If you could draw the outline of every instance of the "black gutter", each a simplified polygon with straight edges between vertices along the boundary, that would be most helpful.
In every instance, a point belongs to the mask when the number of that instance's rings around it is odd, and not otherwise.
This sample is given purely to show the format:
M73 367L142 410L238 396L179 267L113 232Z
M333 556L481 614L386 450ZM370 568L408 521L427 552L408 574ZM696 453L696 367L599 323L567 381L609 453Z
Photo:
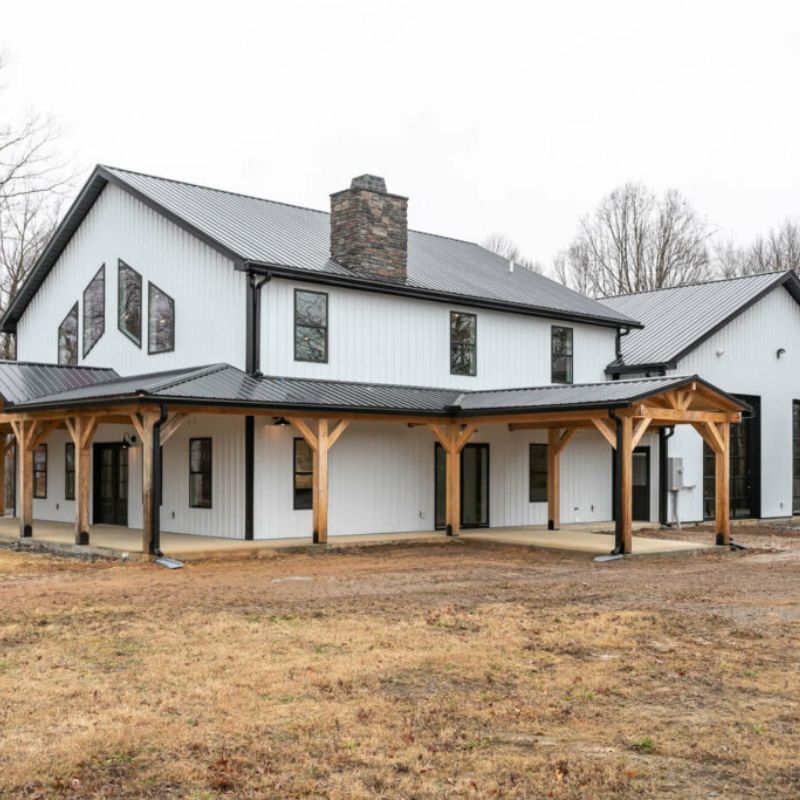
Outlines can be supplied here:
M558 309L534 306L435 290L386 281L369 280L353 275L320 272L268 262L247 261L236 268L240 270L256 272L307 283L340 286L365 291L418 298L439 302L504 311L512 313L558 320L566 320L599 326L618 328L621 324L633 328L644 328L641 323L611 317L607 318L576 312L563 311Z
M671 361L669 362L654 362L635 364L627 364L625 365L613 363L608 365L605 369L606 374L611 375L622 375L634 373L654 372L659 371L664 372L669 369L677 369L677 362Z
M244 523L244 540L253 540L254 536L254 469L255 447L255 418L251 416L245 416L245 481L244 492L245 496Z
M622 483L621 479L622 467L623 432L621 418L616 415L613 409L609 407L607 415L614 421L616 428L616 447L613 454L614 462L614 485L613 489L615 533L615 545L610 555L619 555L623 553L622 527Z
M668 494L669 490L668 481L668 452L669 448L668 441L674 434L675 430L675 425L659 427L659 522L662 527L669 527Z
M162 467L160 436L161 426L168 417L166 404L161 404L160 409L160 416L155 422L152 429L151 486L151 518L152 534L150 540L149 555L162 556L160 545L160 509L162 501L161 493L162 485L161 477Z
M618 362L622 362L622 345L621 341L622 337L627 335L631 332L631 327L618 327L615 339L615 354Z
M246 348L245 371L251 376L260 376L261 322L261 288L273 277L268 273L259 278L252 272L247 272L246 308Z

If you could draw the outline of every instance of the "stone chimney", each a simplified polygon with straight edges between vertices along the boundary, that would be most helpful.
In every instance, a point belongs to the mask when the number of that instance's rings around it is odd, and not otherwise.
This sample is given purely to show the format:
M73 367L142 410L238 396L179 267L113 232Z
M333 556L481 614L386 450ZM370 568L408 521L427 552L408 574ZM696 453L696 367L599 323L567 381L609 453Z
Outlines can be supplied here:
M404 281L407 276L407 198L387 193L384 178L370 175L363 175L353 179L350 188L331 194L331 232L330 251L333 260L362 276Z

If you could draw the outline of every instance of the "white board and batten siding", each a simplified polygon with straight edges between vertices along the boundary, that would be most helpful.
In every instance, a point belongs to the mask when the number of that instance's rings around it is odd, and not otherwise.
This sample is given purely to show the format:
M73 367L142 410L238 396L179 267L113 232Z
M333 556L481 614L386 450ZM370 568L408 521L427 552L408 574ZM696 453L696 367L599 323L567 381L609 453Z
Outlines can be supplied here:
M79 302L79 364L113 368L122 375L152 372L224 361L243 369L245 354L245 331L244 318L246 279L228 259L118 187L107 185L29 304L18 323L18 358L22 361L57 362L57 328L75 302ZM118 329L117 309L118 259L122 260L142 275L142 344L139 348ZM147 310L148 280L175 300L175 351L148 355ZM85 359L83 355L83 291L102 265L105 264L105 332Z
M730 393L761 397L761 517L789 517L792 511L792 401L800 398L800 306L783 287L778 287L750 307L681 360L673 372L682 375L696 374ZM685 484L695 487L680 492L679 507L683 521L702 520L703 445L700 436L688 426L677 426L669 447L670 455L683 457ZM785 350L779 359L776 352L781 348Z
M604 368L615 356L615 329L580 323L574 323L459 305L335 287L276 279L266 284L262 290L261 369L265 374L296 377L479 390L548 384L551 379L551 326L562 324L573 329L574 382L605 381ZM294 290L321 291L328 295L328 363L299 362L294 360ZM477 376L450 375L450 311L464 311L477 315Z

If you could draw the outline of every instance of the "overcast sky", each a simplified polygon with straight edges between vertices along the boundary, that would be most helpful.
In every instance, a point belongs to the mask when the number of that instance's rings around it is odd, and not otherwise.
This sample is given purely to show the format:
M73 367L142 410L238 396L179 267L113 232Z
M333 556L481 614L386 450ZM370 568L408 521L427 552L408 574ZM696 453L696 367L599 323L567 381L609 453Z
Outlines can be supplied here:
M330 194L364 171L385 176L389 190L410 196L409 219L413 228L474 240L500 230L515 238L526 253L547 263L569 241L579 217L615 186L630 179L658 188L677 187L723 233L741 242L800 210L800 5L795 2L487 2L315 1L104 3L9 1L3 4L0 49L10 62L4 76L3 113L33 107L54 116L64 133L63 146L85 173L97 162L325 209Z

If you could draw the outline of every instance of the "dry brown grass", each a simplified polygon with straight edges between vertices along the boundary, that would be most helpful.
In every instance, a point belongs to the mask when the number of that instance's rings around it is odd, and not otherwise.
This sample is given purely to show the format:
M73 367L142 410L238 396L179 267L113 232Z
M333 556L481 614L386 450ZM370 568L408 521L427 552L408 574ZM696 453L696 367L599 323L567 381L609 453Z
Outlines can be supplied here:
M320 556L296 555L197 563L175 573L147 564L85 563L0 550L0 797L474 797L796 797L800 794L798 641L800 554L793 541L788 551L634 560L597 566L586 557L479 545L389 547Z

